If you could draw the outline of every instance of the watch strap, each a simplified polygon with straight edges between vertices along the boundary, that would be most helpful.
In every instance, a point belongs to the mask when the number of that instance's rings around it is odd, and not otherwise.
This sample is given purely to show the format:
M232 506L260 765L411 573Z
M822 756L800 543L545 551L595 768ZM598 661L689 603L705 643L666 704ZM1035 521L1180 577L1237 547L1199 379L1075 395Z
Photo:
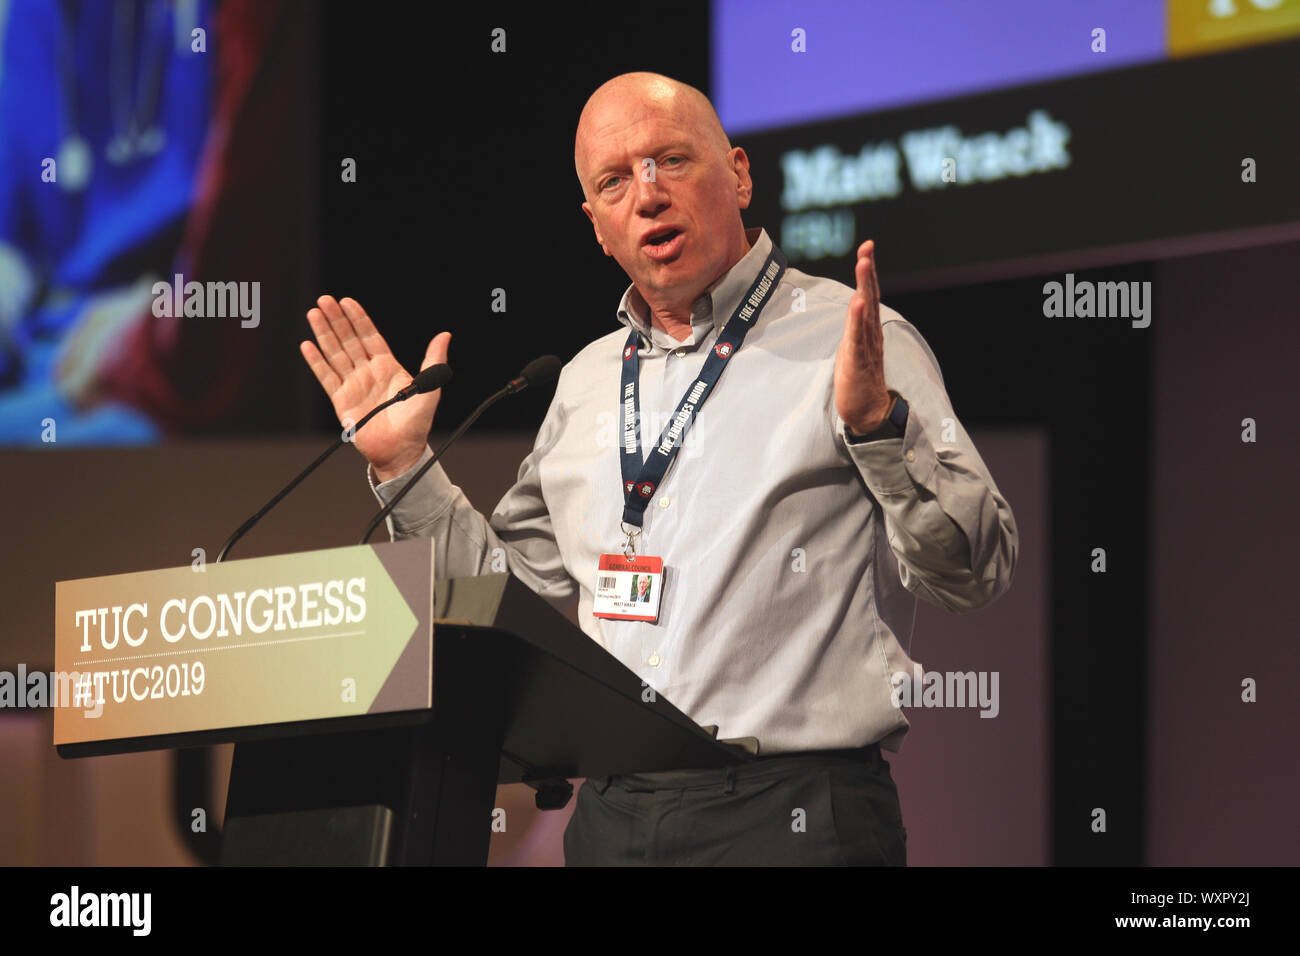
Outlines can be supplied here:
M852 444L858 444L892 438L899 438L904 436L909 412L909 406L905 399L895 391L889 390L894 399L889 413L883 422L872 431L864 435L856 435L846 425L847 441Z

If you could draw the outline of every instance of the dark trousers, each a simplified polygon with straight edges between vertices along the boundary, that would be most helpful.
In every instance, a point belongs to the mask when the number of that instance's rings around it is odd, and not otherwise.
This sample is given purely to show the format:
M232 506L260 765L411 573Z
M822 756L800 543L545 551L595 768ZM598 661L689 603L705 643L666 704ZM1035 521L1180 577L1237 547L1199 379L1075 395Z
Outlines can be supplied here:
M576 808L564 835L566 865L737 865L741 866L906 865L906 839L896 786L877 745L859 750L813 752L761 758L753 763L726 769L675 771L587 779L578 792Z

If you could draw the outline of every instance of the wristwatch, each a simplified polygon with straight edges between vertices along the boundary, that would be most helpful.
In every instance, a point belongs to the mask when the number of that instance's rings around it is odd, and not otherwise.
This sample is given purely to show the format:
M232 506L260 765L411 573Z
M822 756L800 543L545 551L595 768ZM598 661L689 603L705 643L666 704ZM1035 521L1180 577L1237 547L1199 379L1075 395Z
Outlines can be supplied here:
M894 399L887 417L876 429L864 435L856 435L849 426L845 426L847 443L858 444L892 438L904 437L909 410L908 404L903 397L891 389L889 393Z

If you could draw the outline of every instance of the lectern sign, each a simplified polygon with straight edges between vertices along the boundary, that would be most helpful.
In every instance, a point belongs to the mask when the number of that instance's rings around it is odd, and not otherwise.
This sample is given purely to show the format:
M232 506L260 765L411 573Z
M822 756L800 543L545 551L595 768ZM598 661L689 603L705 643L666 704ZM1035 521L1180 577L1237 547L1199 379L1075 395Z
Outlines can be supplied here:
M430 708L431 704L433 542L427 538L326 550L56 583L55 659L60 681L66 681L68 699L55 708L55 744L70 744Z

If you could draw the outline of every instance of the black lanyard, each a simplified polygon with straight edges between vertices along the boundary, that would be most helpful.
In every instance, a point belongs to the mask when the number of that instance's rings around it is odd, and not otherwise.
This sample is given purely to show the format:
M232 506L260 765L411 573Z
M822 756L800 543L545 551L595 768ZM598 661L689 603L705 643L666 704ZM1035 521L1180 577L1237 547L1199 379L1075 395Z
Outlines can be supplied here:
M638 331L632 328L624 351L620 399L622 422L620 459L625 502L622 521L640 528L650 499L679 452L686 433L713 389L728 361L740 347L746 335L770 298L787 266L786 256L773 244L771 252L758 276L721 332L698 377L680 401L673 416L646 460L642 460L639 420L639 380Z

